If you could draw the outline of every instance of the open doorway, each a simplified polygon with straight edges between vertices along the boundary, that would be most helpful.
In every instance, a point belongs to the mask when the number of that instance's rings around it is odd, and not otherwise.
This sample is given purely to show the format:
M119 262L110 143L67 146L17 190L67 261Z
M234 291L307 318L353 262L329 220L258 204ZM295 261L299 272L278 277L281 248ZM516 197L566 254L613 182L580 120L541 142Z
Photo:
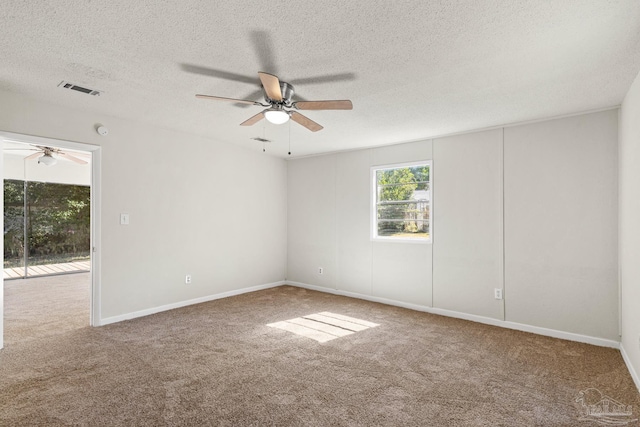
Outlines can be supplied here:
M91 157L90 153L50 147L45 147L11 141L6 141L4 145L4 279L6 280L82 272L88 272L90 268L90 231Z
M99 157L99 148L70 142L11 134L0 134L2 141L2 155L4 194L3 304L0 313L4 321L2 333L6 343L11 344L57 334L98 323L97 302L94 297L99 294L94 283L94 260L97 249L95 220L97 193L95 188L97 167L94 163Z

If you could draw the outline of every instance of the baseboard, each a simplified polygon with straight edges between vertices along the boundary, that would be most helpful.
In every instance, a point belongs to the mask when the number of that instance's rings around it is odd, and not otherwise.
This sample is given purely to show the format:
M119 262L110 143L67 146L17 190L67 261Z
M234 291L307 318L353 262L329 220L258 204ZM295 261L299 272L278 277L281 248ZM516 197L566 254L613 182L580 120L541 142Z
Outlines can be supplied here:
M284 285L285 281L276 282L224 292L170 304L160 306L120 315L101 319L99 326L102 326L123 321L155 314L161 312L196 304L202 303L214 300L238 295L242 294L271 288Z
M378 297L339 290L318 286L292 281L286 281L286 284L302 288L375 302L426 312L433 314L462 319L495 326L557 338L604 347L619 349L621 344L617 341L540 327L507 321L476 315L404 302Z
M639 377L637 372L632 364L630 359L625 350L623 345L621 343L620 345L620 351L627 367L630 373L639 392L640 392L640 377Z

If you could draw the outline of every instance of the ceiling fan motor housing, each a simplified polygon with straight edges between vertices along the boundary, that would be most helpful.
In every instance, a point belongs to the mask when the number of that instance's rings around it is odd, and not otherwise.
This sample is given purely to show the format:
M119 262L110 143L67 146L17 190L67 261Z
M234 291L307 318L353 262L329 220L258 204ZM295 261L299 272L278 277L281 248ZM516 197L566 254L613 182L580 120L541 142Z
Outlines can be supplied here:
M282 104L288 107L292 106L291 105L291 100L295 92L294 86L284 81L280 81L280 88L282 96L282 101L278 101L270 99L266 93L263 88L264 97L266 101L270 104Z

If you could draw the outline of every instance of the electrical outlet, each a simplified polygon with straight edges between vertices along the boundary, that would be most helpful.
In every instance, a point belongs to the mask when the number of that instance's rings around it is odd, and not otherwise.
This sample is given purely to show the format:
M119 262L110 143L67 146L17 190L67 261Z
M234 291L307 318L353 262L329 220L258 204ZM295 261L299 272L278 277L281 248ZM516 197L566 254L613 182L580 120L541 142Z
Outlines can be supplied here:
M185 277L185 284L191 284L192 280L192 278L190 274L187 274Z
M319 275L323 275L323 267L318 267L318 273Z
M495 288L494 291L494 295L495 299L500 300L504 299L503 298L503 293L501 288Z

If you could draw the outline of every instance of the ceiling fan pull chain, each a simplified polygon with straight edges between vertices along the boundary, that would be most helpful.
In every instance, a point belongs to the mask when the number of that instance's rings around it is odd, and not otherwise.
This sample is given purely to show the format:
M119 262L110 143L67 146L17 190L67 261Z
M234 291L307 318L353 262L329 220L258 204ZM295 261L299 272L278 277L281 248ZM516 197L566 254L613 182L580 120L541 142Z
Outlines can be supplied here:
M291 121L289 121L289 149L288 154L290 157L291 153Z

